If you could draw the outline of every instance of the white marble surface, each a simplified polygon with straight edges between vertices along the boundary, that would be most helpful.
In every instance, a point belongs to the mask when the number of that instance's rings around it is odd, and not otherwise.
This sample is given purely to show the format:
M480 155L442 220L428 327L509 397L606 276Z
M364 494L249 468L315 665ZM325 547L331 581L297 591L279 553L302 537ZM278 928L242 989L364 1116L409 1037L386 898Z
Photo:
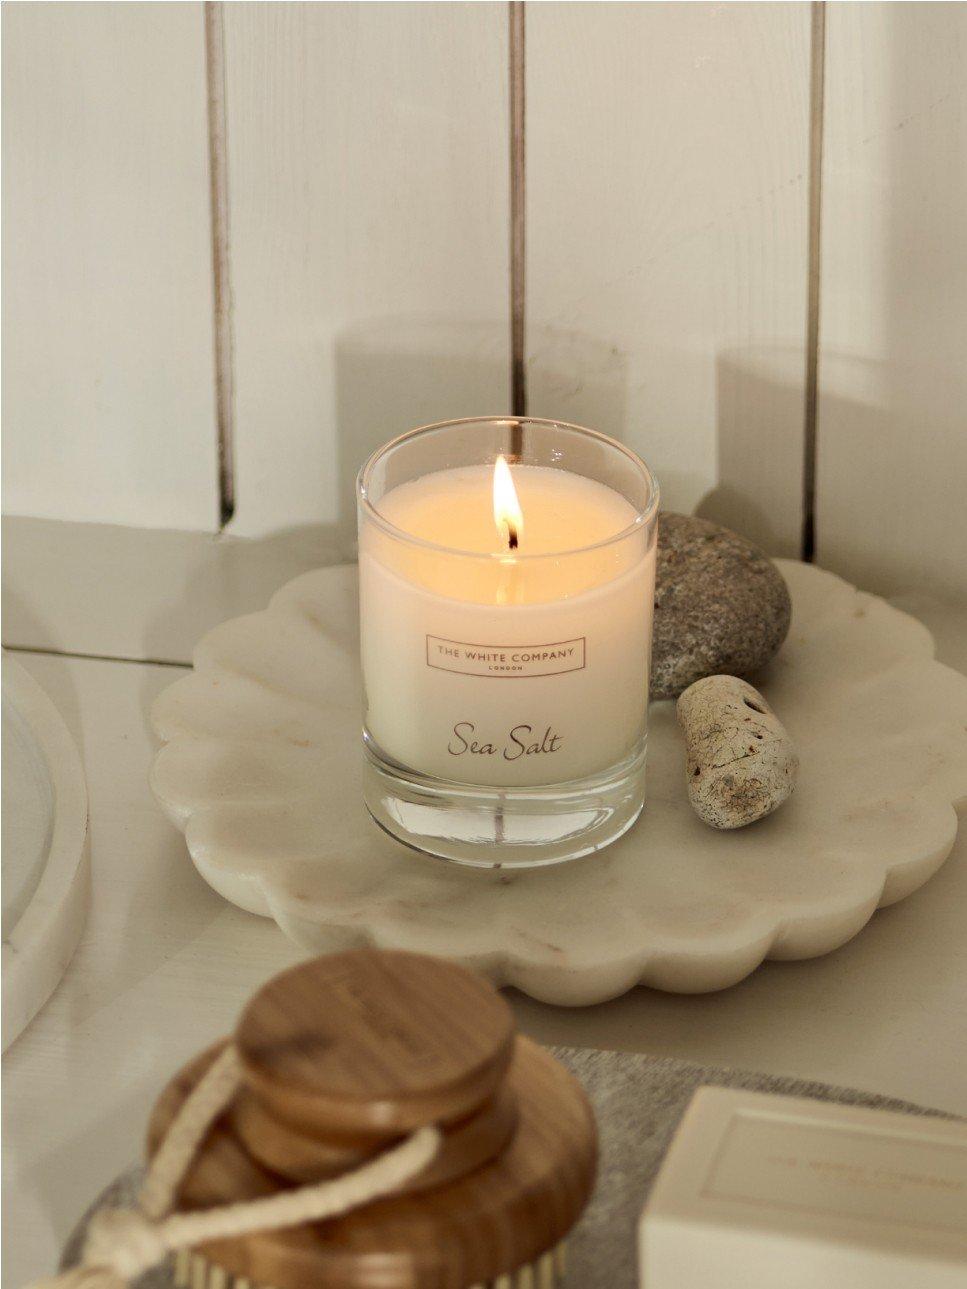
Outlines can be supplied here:
M152 788L186 838L194 863L211 886L246 909L270 914L302 948L322 950L363 941L425 950L456 958L540 1000L582 1006L615 997L639 983L679 992L702 992L734 985L767 958L786 960L818 956L841 946L865 925L876 908L903 899L930 877L949 854L957 830L955 803L967 799L967 680L934 660L931 635L917 620L813 567L783 561L794 604L790 637L758 684L796 742L802 765L797 791L783 808L750 828L723 835L704 826L688 807L681 740L671 702L652 705L647 808L635 829L599 856L544 871L479 874L415 855L376 831L361 805L358 677L355 640L355 569L351 566L307 573L278 592L267 610L225 623L204 637L194 652L194 671L171 686L154 707L154 726L166 743L152 770Z

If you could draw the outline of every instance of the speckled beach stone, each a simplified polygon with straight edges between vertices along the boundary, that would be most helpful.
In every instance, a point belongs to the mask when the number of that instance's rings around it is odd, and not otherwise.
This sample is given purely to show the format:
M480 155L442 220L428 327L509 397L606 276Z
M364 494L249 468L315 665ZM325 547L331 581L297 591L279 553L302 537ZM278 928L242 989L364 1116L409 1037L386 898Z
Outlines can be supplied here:
M735 676L711 676L694 683L679 697L676 712L686 740L686 782L690 804L703 821L717 829L733 829L745 826L771 813L789 797L797 779L799 763L791 738L762 695L753 687Z
M715 674L750 675L776 654L788 631L792 605L786 583L773 562L758 548L738 534L702 519L673 513L662 513L659 519L653 648L651 671L651 698L675 698L698 679Z

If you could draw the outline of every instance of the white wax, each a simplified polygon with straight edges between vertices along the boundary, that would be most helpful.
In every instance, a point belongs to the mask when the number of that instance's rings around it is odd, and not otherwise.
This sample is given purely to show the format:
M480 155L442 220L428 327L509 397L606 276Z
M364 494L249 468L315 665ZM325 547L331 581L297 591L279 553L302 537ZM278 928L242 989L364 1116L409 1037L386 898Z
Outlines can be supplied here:
M377 512L397 528L431 546L401 542L370 522L363 524L360 542L361 633L367 729L382 752L410 769L459 782L513 788L582 779L608 769L636 751L644 733L656 553L642 528L616 542L607 541L635 524L636 512L623 496L602 484L552 467L513 466L512 473L524 518L518 551L508 550L492 516L493 467L482 465L435 472L391 490L378 502Z
M634 522L636 511L623 496L602 484L567 471L544 467L515 465L509 469L526 524L519 555L541 555L590 546L617 534ZM378 504L379 513L397 527L422 540L478 554L507 553L503 537L495 525L493 510L493 467L473 466L435 472L392 489Z

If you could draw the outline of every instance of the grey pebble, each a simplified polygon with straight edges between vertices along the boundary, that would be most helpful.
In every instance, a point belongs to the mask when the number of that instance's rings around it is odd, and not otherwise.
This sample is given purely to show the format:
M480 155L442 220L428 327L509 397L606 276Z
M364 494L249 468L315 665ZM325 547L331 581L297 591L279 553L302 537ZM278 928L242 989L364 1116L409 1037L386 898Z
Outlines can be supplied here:
M650 695L654 699L675 698L696 680L712 674L751 675L774 656L788 633L792 605L786 584L774 563L758 548L738 534L702 519L670 512L660 514Z

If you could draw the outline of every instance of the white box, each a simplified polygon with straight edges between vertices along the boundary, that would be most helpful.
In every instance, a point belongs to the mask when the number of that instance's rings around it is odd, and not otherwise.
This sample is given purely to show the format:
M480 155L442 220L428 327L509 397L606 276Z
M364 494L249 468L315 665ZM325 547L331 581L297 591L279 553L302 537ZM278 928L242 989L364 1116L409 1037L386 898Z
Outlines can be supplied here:
M639 1227L640 1282L644 1289L889 1289L967 1289L967 1123L722 1088L706 1087L697 1091L675 1135L648 1200Z

